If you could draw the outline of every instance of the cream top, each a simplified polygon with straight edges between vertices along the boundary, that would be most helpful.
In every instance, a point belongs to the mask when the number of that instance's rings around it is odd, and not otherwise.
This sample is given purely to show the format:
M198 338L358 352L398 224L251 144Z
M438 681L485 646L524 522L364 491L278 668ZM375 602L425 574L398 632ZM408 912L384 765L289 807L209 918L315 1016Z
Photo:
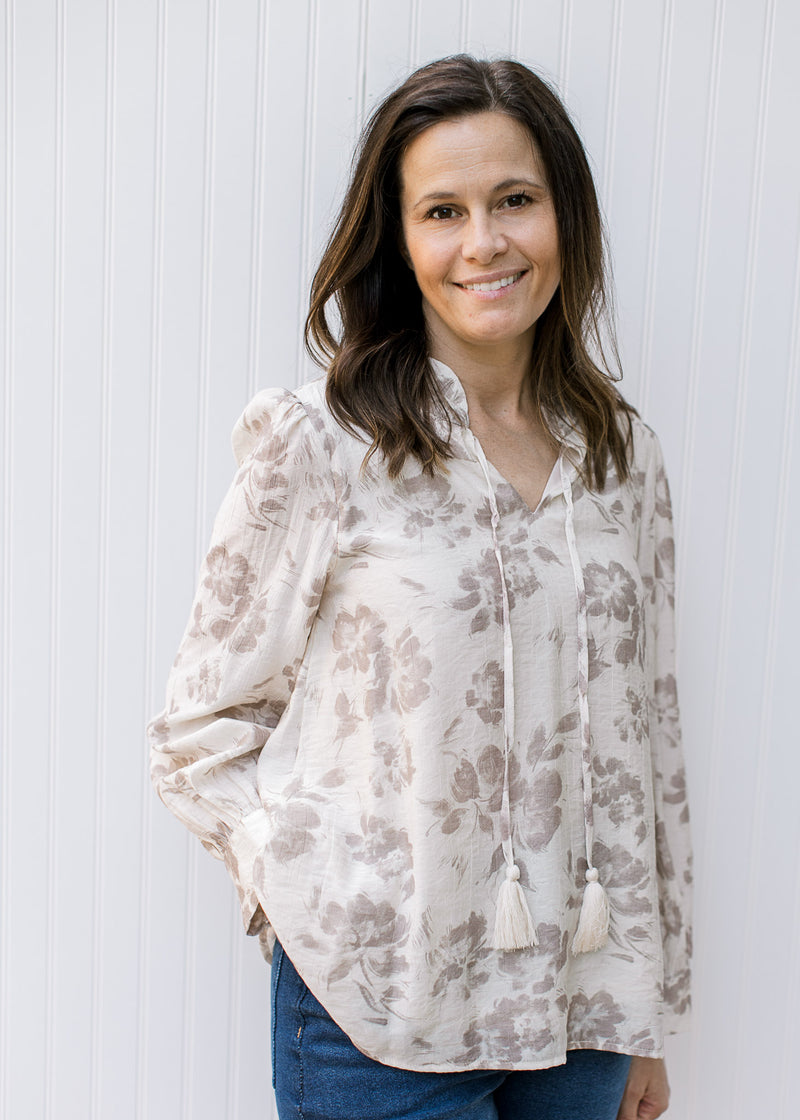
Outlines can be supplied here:
M325 406L324 382L259 394L244 412L232 436L239 469L217 518L191 617L170 677L166 709L150 726L153 780L163 801L227 866L237 887L247 932L259 934L268 957L276 934L307 985L361 1050L384 1063L415 1070L534 1069L562 1063L567 1049L590 1048L660 1057L665 1033L681 1028L688 1013L691 861L674 669L672 524L668 488L657 438L635 417L631 478L620 486L612 467L602 494L586 490L576 469L585 451L575 433L563 431L560 459L534 511L485 459L469 427L464 389L451 369L432 363L449 407L440 419L455 456L431 479L409 460L400 478L390 481L377 455L364 473L365 443L343 431ZM492 947L498 890L513 864L539 943L509 952ZM603 949L578 955L572 950L589 855L609 898L611 935Z

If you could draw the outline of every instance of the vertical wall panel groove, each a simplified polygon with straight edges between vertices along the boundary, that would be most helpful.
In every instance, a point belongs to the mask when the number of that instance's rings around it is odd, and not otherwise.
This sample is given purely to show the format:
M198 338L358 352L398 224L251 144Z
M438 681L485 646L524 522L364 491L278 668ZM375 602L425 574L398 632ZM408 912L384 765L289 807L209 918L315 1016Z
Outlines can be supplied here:
M5 139L3 168L4 205L3 394L3 467L2 610L2 700L0 716L0 915L0 1114L7 1117L9 1105L9 1073L11 1058L11 1043L9 1027L9 953L10 927L9 908L11 844L9 817L12 778L11 737L12 561L11 539L12 535L13 456L14 358L15 207L14 160L15 143L14 54L14 0L6 0L4 24L4 117Z
M572 30L573 0L563 0L560 30L560 43L558 73L558 86L562 96L568 100L570 75L569 64L569 58Z
M311 261L313 196L315 176L315 141L316 137L315 118L317 99L318 38L319 26L319 0L308 0L308 17L309 25L307 43L304 132L302 173L303 191L303 207L300 246L300 281L297 308L297 323L304 321L312 269ZM302 339L298 336L296 367L296 377L300 379L303 366L303 354Z
M712 52L709 70L709 88L704 145L705 154L700 192L701 213L697 252L697 264L694 289L686 415L682 457L685 467L682 478L680 504L684 525L688 525L691 491L691 476L688 468L694 460L700 366L700 351L703 331L711 213L712 209L711 186L717 136L717 122L720 76L726 0L716 0L715 9ZM683 601L683 577L686 567L688 532L684 531L678 536L678 553L676 573L678 603Z
M609 67L609 88L606 111L601 195L606 213L610 212L614 179L614 162L619 92L619 59L621 47L624 5L624 0L613 0L612 30Z
M691 502L691 467L695 456L700 366L700 350L703 331L711 208L711 182L717 134L717 121L720 75L725 13L725 0L716 0L704 149L705 157L702 176L700 233L698 240L698 260L693 302L694 312L691 331L690 361L682 460L684 464L680 499L684 528L678 539L677 582L676 599L681 604L687 580L688 525ZM689 1113L691 1117L699 1116L696 1102L703 1066L692 1052L689 1064ZM712 788L707 792L706 823L701 839L701 850L705 850L717 825L718 805ZM702 911L696 917L696 944L703 946L702 915ZM719 755L711 749L709 767L712 772L719 763ZM703 1021L695 999L694 1018Z
M236 909L232 907L230 915L231 941L230 973L231 979L227 1011L228 1015L228 1045L225 1057L225 1076L226 1080L225 1095L227 1106L226 1116L235 1117L239 1115L239 1053L241 1034L239 1023L241 971L242 957L242 923Z
M782 1031L775 1036L780 1040L782 1051L780 1090L780 1117L789 1120L795 1115L797 1103L797 1052L796 1047L792 1045L793 1035L797 1028L797 1008L800 1003L800 953L795 951L791 958L787 986L786 1010L782 1024ZM793 892L794 904L792 908L790 928L794 931L800 930L800 860L795 860L796 868L793 884Z
M511 25L510 52L513 57L518 57L520 49L521 23L522 19L522 0L512 0L511 13Z
M765 857L763 838L764 819L770 812L764 788L764 782L770 753L773 747L774 711L776 699L775 677L777 661L777 630L785 617L781 595L781 589L784 577L787 528L791 522L792 505L790 501L798 400L797 385L800 362L800 243L798 243L797 264L793 301L795 329L782 413L783 421L780 439L780 465L777 477L778 497L772 548L772 566L770 574L770 604L767 625L766 654L762 671L759 701L760 719L760 732L757 745L758 765L758 780L753 799L754 810L753 814L754 826L746 884L746 897L753 897L762 873ZM745 951L741 964L740 988L744 988L750 963L758 949L756 942L763 931L757 909L749 907L746 913ZM740 1064L747 1064L748 1040L752 1024L742 1016L739 1029L739 1047L735 1062L733 1100L741 1101L740 1087L743 1075ZM790 999L786 1003L786 1014L796 1016L797 1002ZM800 928L797 915L790 928L796 931ZM774 20L774 8L769 17Z
M792 490L792 469L795 457L794 449L798 423L800 364L800 221L798 221L798 238L795 253L795 276L792 327L780 472L781 487L776 524L776 563L772 573L774 600L771 627L776 626L781 606L778 596L784 561L784 553L790 520L789 496ZM797 1008L800 1003L800 952L795 951L792 958L786 991L782 1028L777 1034L782 1046L781 1116L789 1117L796 1102L796 1049L792 1046L793 1028L797 1030ZM797 868L794 883L794 903L789 927L795 934L800 928L800 860L795 860ZM765 672L765 683L770 689L763 694L765 702L774 695L773 682L776 663L773 659L768 676ZM774 643L774 630L770 631Z
M198 383L199 391L197 425L197 434L195 532L195 570L204 554L206 538L208 402L209 396L210 335L212 326L214 223L216 123L217 49L218 21L217 0L208 0L206 51L206 82L204 116L201 231L201 291L200 298Z
M652 357L653 337L656 314L656 280L659 248L667 117L668 95L671 67L674 0L664 0L661 50L659 63L658 101L656 131L651 178L652 184L652 195L648 226L647 255L641 354L639 362L640 378L640 389L639 398L642 416L649 416L649 398L652 369Z
M764 159L762 114L765 110L765 93L763 86L760 92L759 119L752 175L745 272L746 280L736 379L736 400L732 458L728 495L724 555L726 559L722 579L722 623L719 629L713 698L712 753L715 757L721 757L722 745L721 739L725 703L732 619L735 543L738 536L743 448L747 390L747 370L752 332L752 315L759 212ZM766 75L762 69L762 82Z
M60 643L62 512L62 423L63 393L64 215L65 77L66 57L64 0L57 0L55 9L56 29L55 88L54 227L52 305L53 321L52 362L52 414L50 448L51 460L50 580L49 595L50 622L49 649L47 783L47 879L45 984L46 1000L44 1071L44 1113L46 1120L53 1116L55 1050L57 1043L55 1032L56 997L56 934L60 919L56 890L59 878L58 837L61 815L58 801L60 677L59 647Z
M157 0L155 104L152 257L150 312L150 358L148 411L146 549L145 589L147 602L144 647L144 691L141 716L143 721L151 716L155 708L155 698L161 690L155 681L156 583L158 551L157 527L158 463L160 400L164 255L164 204L167 45L167 0ZM148 996L150 865L151 858L150 821L153 790L143 773L140 783L140 843L141 855L139 891L138 988L135 1117L139 1120L148 1120L148 1056L149 1000Z
M721 579L722 591L719 629L717 635L711 704L710 773L716 773L724 764L722 733L730 635L733 575L731 549L738 526L738 500L741 483L742 433L746 384L745 353L749 327L747 316L751 303L751 290L748 282L745 297L745 305L736 382L736 398L733 443L732 468L730 472L725 527L724 566ZM706 828L702 847L704 852L713 852L720 831L718 825L721 808L716 788L713 784L709 790L706 808ZM707 911L701 909L697 923L697 951L696 974L702 975L705 962L712 950L712 940ZM755 214L753 208L760 172L757 161L753 170L751 207L747 249L748 275L754 261ZM701 1066L695 1065L691 1077L691 1114L700 1113L698 1098L702 1083L703 1071ZM707 252L708 224L711 202L710 178L706 178L704 168L703 195L708 212L703 215L703 252ZM725 12L724 0L718 9L719 22L715 28L715 48L718 42L721 57ZM716 118L720 58L716 57L711 73L716 81L714 101L714 114ZM693 390L697 389L699 358L699 335L698 331L698 349L693 351ZM688 470L685 475L688 499ZM692 415L692 435L696 417ZM714 150L715 145L709 144L709 150Z
M735 477L738 485L741 477L746 405L747 375L751 364L757 257L764 186L764 171L775 23L775 0L767 0L761 59L756 141L746 270L747 282L740 357L742 392L742 408L740 421L737 425L737 447L734 461ZM757 748L756 785L754 791L749 863L746 880L748 897L754 897L759 871L757 861L760 857L764 792L765 765L768 749L767 731L771 722L769 708L765 702L769 692L775 645L777 578L781 570L781 543L782 525L779 514L776 523L778 530L773 546L773 581L767 632L766 655L761 683L761 725ZM741 957L737 992L744 994L751 952L756 949L756 938L763 932L752 909L749 909L745 920L744 953ZM740 1110L742 1098L742 1065L747 1059L747 1039L752 1025L742 1017L739 1022L738 1049L734 1062L732 1097ZM730 555L734 556L741 505L738 497L732 505ZM729 636L732 629L733 597L731 592L726 604L727 609L723 633ZM785 501L786 475L778 475L783 484L779 492L781 505ZM792 427L785 425L784 436L788 438ZM784 447L782 458L788 462L788 449ZM788 390L791 397L791 378ZM731 562L731 584L733 567Z
M108 661L109 657L108 622L109 533L111 489L110 468L111 415L111 378L113 351L113 266L114 254L116 115L116 0L108 0L105 51L105 119L104 146L102 300L101 343L101 408L97 615L97 709L95 715L94 774L94 838L91 929L93 966L91 1001L90 1102L92 1120L99 1120L101 1107L102 1033L101 1011L105 966L105 947L102 929L102 896L105 873L104 838L106 819L105 807Z
M355 105L355 134L359 133L366 116L367 90L367 67L366 63L369 26L370 0L360 0L359 13L359 29L357 63L356 95L354 99Z
M460 42L459 49L465 52L468 48L470 34L470 0L461 0L460 27Z
M183 992L180 1054L181 1076L180 1109L182 1120L192 1120L194 1104L195 1045L196 985L199 981L197 966L197 895L198 887L197 846L189 843L185 876L185 897L183 931L183 939L185 948L183 960Z
M263 196L265 187L266 161L266 131L268 56L267 48L270 10L270 0L258 0L257 33L257 50L253 149L254 153L254 171L251 203L252 225L250 264L250 298L249 302L247 394L250 399L256 392L260 366L261 338L260 316L262 293L264 218Z
M420 51L420 6L421 0L411 0L410 11L409 48L409 64L410 68L415 68L419 65Z
M209 396L210 333L212 328L214 221L217 89L218 11L217 0L208 0L206 17L204 125L203 132L200 279L200 292L197 430L196 438L194 571L198 569L206 542L208 404ZM182 1040L182 1080L181 1103L184 1120L192 1120L195 1106L194 1089L195 1056L196 987L199 980L197 964L198 911L197 845L191 844L188 850L187 883L184 924L185 938Z
M736 403L727 509L724 554L726 559L722 577L722 605L715 666L711 752L713 758L723 760L723 729L733 622L733 593L737 539L740 521L745 418L748 383L747 374L751 351L756 262L763 181L765 136L769 83L768 63L771 52L772 10L773 0L768 0L769 11L763 44L755 150L752 167L750 211L748 221L745 273L746 278L736 377ZM702 969L705 956L711 949L709 938L702 942L698 968Z
M781 592L787 569L786 561L787 541L797 507L796 496L793 504L793 474L798 422L798 380L800 376L800 232L795 247L794 261L795 269L792 304L792 321L785 395L783 403L779 467L777 474L778 499L775 519L770 578L770 600L766 649L759 696L760 732L757 745L759 782L754 797L754 833L747 879L747 893L753 895L767 857L764 848L763 834L765 821L774 811L774 806L769 805L764 786L771 752L777 755L773 762L781 763L780 753L775 749L774 711L780 700L776 678L779 665L778 650L778 629L786 620L785 604ZM792 1045L793 1030L796 1026L798 1000L800 996L800 953L795 952L791 961L785 991L782 995L783 1010L781 1027L775 1034L781 1041L781 1116L789 1117L797 1101L789 1099L795 1082L796 1050ZM742 960L741 988L745 985L749 952L756 951L758 910L747 908L746 950ZM787 927L795 937L800 925L800 872L795 877L791 920ZM748 1020L743 1017L740 1029L737 1062L747 1061ZM774 38L775 7L770 4L766 38L772 46ZM735 1090L741 1088L742 1074L738 1069L735 1078ZM798 209L798 227L800 231L800 209Z

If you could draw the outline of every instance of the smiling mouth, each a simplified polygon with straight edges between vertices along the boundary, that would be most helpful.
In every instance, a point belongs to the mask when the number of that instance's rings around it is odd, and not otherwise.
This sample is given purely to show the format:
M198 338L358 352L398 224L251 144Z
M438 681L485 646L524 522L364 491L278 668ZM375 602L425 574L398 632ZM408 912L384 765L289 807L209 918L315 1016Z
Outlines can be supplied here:
M509 286L521 278L526 270L522 270L511 275L491 282L467 283L461 283L456 285L467 291L484 292L493 292Z

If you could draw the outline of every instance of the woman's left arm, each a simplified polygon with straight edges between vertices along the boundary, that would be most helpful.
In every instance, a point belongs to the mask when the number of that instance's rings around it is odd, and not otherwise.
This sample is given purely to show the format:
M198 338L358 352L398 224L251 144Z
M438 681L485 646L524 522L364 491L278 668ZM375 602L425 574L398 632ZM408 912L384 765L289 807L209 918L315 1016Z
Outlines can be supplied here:
M664 961L664 1031L671 1034L686 1028L690 1006L691 904L692 871L686 779L681 740L675 670L674 579L675 546L669 488L658 439L647 430L650 446L643 487L639 562L645 589L646 650L649 692L649 715L654 797L656 854Z
M625 1090L618 1114L617 1120L655 1120L666 1111L669 1101L669 1088L664 1060L644 1057L633 1057Z
M189 621L168 681L166 709L149 725L152 780L162 801L214 856L223 860L237 888L245 930L256 934L266 927L256 888L257 868L263 861L267 814L259 793L258 771L261 760L269 767L272 736L293 694L325 584L336 557L338 512L329 448L323 443L303 405L287 390L266 390L249 404L233 433L239 468L217 516Z

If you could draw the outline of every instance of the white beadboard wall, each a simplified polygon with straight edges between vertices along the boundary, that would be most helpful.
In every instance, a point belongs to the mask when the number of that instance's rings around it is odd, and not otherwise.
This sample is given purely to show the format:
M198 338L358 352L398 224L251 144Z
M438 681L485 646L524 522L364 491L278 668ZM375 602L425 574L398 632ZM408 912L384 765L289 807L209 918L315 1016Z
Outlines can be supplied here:
M165 677L185 621L212 515L232 475L229 428L256 387L298 383L313 372L299 344L309 276L345 179L353 137L374 100L415 64L459 50L519 57L556 81L580 125L601 185L613 246L627 393L661 435L671 473L679 530L682 701L693 798L698 884L695 1029L670 1047L674 1120L793 1120L800 1035L800 755L797 725L800 542L798 396L800 357L800 7L795 0L51 0L4 0L2 7L2 501L0 1113L5 1120L199 1120L274 1117L269 1075L268 976L255 946L243 937L226 875L158 804L147 780L143 724L162 704Z

